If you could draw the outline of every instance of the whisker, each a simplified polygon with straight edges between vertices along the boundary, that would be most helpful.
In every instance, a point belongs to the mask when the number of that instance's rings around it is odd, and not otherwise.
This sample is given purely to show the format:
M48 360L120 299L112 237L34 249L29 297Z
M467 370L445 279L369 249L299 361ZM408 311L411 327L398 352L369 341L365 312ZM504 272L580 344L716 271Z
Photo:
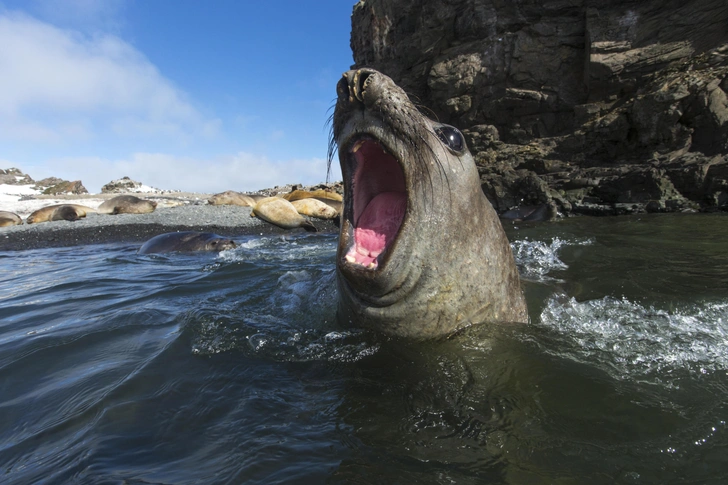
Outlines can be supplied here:
M435 112L430 108L427 106L423 104L417 103L413 103L413 104L418 110L421 113L425 116L439 123L440 122L439 118Z

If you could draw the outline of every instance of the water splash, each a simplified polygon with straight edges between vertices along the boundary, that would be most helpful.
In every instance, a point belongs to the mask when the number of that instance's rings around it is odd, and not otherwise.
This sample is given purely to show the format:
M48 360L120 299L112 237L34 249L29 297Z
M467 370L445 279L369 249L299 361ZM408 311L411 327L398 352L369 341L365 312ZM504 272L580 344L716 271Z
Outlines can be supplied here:
M619 378L641 378L665 382L673 371L682 370L692 375L706 374L728 369L728 303L702 303L672 310L667 310L644 306L628 300L610 297L582 302L561 295L550 298L541 315L540 325L556 331L567 344L554 353L567 353L570 358L604 367Z
M544 282L548 281L553 282L559 280L547 275L554 270L564 270L569 267L559 258L558 253L563 247L578 245L588 245L593 243L592 239L578 240L567 240L556 237L549 243L541 241L532 241L527 239L514 241L511 245L516 263L520 273L523 278Z

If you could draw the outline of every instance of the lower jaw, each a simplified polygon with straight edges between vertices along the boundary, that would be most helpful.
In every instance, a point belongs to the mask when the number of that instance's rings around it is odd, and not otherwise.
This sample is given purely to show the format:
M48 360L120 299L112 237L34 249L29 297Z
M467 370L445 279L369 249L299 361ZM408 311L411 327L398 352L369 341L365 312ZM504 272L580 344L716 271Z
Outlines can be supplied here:
M378 269L380 262L379 257L382 253L382 251L375 253L362 248L356 242L350 244L345 256L345 260L353 266L373 270Z
M407 198L405 193L397 191L381 192L374 196L363 210L356 216L358 220L357 227L349 224L348 237L348 246L345 256L346 261L353 265L357 265L372 270L376 269L380 266L381 260L394 244L398 237L403 224L407 207Z
M416 265L411 265L404 261L391 261L391 254L387 262L382 264L377 270L369 270L360 265L352 264L344 261L337 269L340 290L347 296L343 299L350 301L356 308L363 309L368 308L372 309L390 307L407 300L421 278L422 268Z
M341 226L340 241L341 246L339 250L343 257L342 265L357 271L365 270L372 271L379 269L381 264L380 257L382 253L376 254L361 249L357 250L357 244L355 240L355 233L356 229L348 221Z

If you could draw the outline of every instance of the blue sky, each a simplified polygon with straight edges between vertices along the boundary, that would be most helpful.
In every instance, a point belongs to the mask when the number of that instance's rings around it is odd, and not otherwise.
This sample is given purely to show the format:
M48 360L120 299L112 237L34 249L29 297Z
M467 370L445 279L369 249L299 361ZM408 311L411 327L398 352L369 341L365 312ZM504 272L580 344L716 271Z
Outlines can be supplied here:
M257 2L224 0L0 0L0 168L17 167L36 179L52 176L81 181L93 193L108 181L125 176L159 188L209 192L258 189L287 183L316 183L326 180L327 121L335 96L335 83L353 62L349 45L350 19L355 0L337 0ZM331 178L340 179L338 165Z

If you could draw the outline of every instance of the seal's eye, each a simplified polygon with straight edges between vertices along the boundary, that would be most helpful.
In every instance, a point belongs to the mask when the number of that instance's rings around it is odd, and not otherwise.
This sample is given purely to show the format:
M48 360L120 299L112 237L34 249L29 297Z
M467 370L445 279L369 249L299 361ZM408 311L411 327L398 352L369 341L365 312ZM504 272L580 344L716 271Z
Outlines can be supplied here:
M455 152L461 152L465 149L465 144L463 136L459 130L454 127L447 125L441 125L435 128L435 132L442 142L446 144L449 148Z

